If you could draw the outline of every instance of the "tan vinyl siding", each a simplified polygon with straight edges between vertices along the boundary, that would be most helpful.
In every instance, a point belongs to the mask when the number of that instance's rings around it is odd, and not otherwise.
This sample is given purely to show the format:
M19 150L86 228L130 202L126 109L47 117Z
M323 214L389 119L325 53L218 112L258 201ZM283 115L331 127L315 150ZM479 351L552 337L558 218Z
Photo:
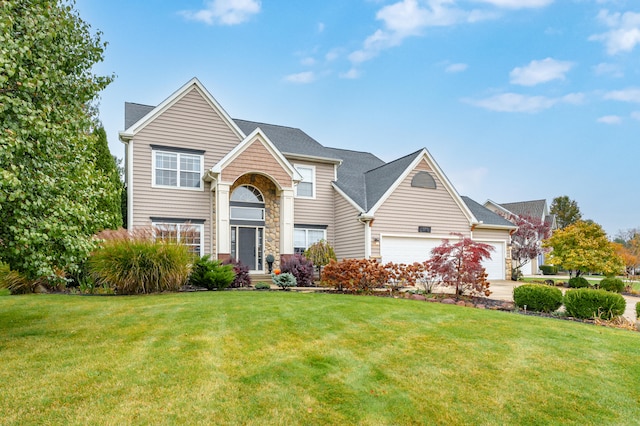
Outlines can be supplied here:
M477 228L473 230L473 239L476 240L499 241L507 242L509 238L509 230L487 229L481 228Z
M238 144L240 140L227 124L205 99L196 87L184 96L136 134L133 140L133 175L132 180L134 205L133 226L151 225L150 217L160 217L194 219L204 219L204 251L209 254L211 245L211 232L210 222L211 218L209 184L205 182L203 191L198 191L179 189L152 188L152 153L151 144L172 147L204 150L204 170L209 169Z
M364 258L365 253L364 246L364 224L360 223L357 219L359 212L341 195L334 190L335 204L335 231L336 237L333 246L338 260L346 258Z
M466 236L470 235L470 225L469 220L440 180L423 159L375 213L375 219L372 230L372 238L379 238L381 234L386 234L422 236L429 236L429 234L418 232L418 226L430 226L432 237L449 236L451 232L461 233ZM436 189L431 189L412 187L411 182L414 175L420 171L431 172L436 184ZM372 245L371 256L380 256L380 245Z
M315 175L316 195L315 199L294 198L294 224L328 225L327 230L327 240L330 242L335 240L334 205L334 190L331 183L334 179L334 165L330 164L303 162L290 160L291 164L305 166L315 166Z
M270 177L276 180L280 187L290 188L293 183L290 175L278 162L262 143L258 140L256 140L249 146L222 171L222 180L228 182L234 182L241 176L247 173L252 172L260 173L263 171L268 171Z

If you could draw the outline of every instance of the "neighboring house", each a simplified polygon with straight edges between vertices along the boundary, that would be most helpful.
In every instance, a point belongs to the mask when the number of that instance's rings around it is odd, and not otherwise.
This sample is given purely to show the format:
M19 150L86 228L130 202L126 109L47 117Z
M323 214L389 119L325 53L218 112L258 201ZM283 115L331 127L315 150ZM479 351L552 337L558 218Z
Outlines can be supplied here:
M536 200L519 202L503 203L499 204L490 200L485 201L484 206L494 212L504 217L509 218L514 216L525 217L531 217L535 219L540 220L548 224L551 230L555 230L557 228L555 215L550 214L546 200ZM545 264L545 254L540 254L537 258L522 266L521 271L524 275L533 275L540 274L539 266Z
M182 240L197 254L210 254L219 259L238 258L257 274L265 271L265 256L271 253L278 261L296 253L301 253L312 243L324 239L333 246L338 258L375 258L385 262L410 262L427 260L431 250L454 232L493 245L497 250L485 265L491 279L509 279L511 270L510 233L517 228L513 224L468 198L459 195L425 148L386 164L371 153L325 147L298 129L231 118L195 77L157 106L125 103L125 129L119 136L126 145L126 176L128 192L128 228L155 225L165 235Z

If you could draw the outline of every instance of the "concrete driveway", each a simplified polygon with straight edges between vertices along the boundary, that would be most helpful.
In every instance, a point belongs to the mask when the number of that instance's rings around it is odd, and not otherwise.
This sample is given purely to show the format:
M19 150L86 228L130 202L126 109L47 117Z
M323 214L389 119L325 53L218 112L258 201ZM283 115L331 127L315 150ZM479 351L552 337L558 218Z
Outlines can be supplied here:
M526 283L522 282L501 280L492 280L490 283L490 289L492 293L489 298L498 300L513 301L513 288ZM640 302L640 297L623 295L627 302L624 317L634 323L636 319L635 312L636 303ZM562 287L558 287L564 292L566 289ZM565 277L561 277L558 279L565 279Z

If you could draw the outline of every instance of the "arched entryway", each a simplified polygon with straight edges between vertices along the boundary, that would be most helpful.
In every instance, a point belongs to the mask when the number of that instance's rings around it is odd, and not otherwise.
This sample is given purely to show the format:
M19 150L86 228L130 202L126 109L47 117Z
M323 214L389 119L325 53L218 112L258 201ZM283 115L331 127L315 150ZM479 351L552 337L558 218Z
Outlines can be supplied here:
M230 232L231 252L231 257L239 260L244 264L248 266L250 270L263 271L264 260L265 218L265 199L261 191L253 185L245 184L236 187L232 192L230 198L230 216L231 228Z

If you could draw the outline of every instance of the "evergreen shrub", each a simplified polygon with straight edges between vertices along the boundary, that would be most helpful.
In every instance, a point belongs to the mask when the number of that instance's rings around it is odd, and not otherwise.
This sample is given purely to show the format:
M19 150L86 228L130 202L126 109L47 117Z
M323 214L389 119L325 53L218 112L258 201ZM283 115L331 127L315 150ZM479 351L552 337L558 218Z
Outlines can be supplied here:
M514 288L513 292L515 305L521 308L525 308L532 311L549 313L556 311L562 304L563 296L560 289L546 285L536 284L526 284Z
M209 290L215 289L220 290L224 289L231 285L235 278L235 274L233 270L233 265L228 264L224 265L219 261L210 259L210 255L205 255L197 260L194 264L189 279L189 284L198 287L203 287Z
M599 283L599 288L608 291L618 293L622 293L625 288L625 284L621 279L617 278L605 278Z
M564 297L564 303L567 315L573 317L582 319L599 318L607 320L614 318L623 314L626 307L626 302L622 295L602 290L596 290L585 288L581 288L567 291Z
M586 288L590 287L590 285L588 281L583 277L580 276L576 277L570 278L568 282L569 288Z

